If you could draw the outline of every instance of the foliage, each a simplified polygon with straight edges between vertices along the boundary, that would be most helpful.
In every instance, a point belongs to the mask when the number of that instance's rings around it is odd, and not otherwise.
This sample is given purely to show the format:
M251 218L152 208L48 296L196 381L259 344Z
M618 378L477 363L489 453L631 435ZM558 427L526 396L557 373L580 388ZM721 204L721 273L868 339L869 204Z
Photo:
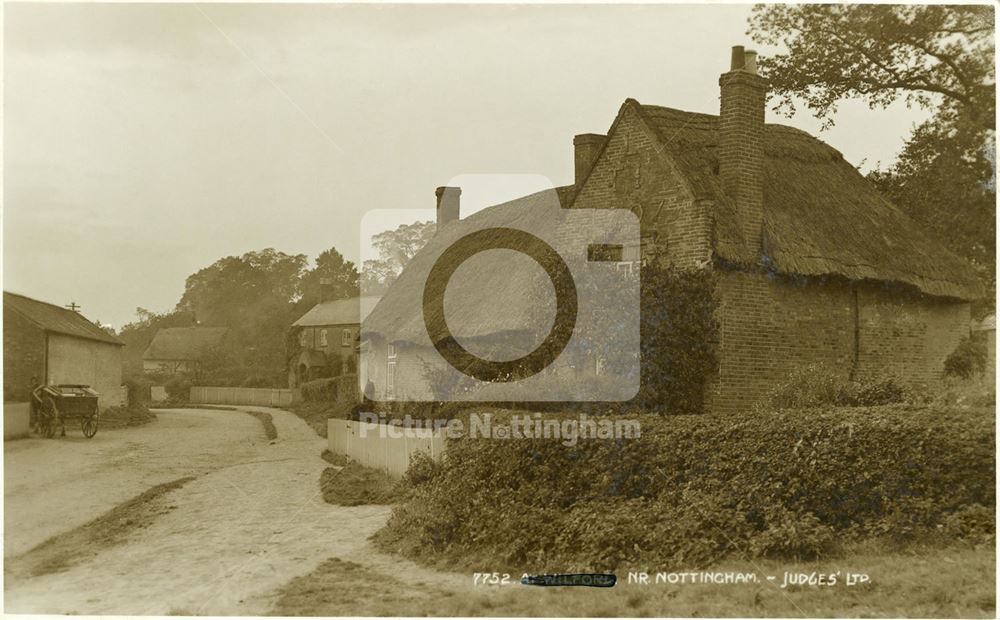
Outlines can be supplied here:
M761 67L779 101L778 109L791 116L796 98L803 100L813 113L831 126L839 100L862 98L873 108L885 107L898 99L933 111L933 118L916 128L896 162L886 168L878 167L868 177L889 199L959 255L969 260L990 289L989 308L995 295L995 88L993 7L978 6L836 4L758 5L750 18L750 33L757 42L785 47L787 52L760 60Z
M714 276L711 270L680 270L650 264L643 266L642 279L640 331L641 335L642 377L640 392L634 403L638 408L672 414L700 413L703 407L706 384L717 368L715 345L718 339L715 312L717 305Z
M152 399L151 389L153 384L150 380L140 376L126 377L123 382L126 387L128 407L148 407Z
M867 176L884 195L955 253L969 261L990 290L989 299L995 297L996 211L995 162L995 146L993 132L987 132L967 124L962 124L942 112L916 129L895 163L887 168L874 170Z
M966 336L961 340L954 351L944 361L944 372L946 376L957 377L964 379L969 379L983 373L986 367L988 357L986 344L983 340Z
M629 440L583 440L569 448L558 439L453 439L439 468L417 467L407 499L396 507L375 541L383 549L416 557L531 570L609 570L632 566L689 569L710 564L728 556L807 558L827 553L833 544L879 537L914 537L956 520L969 524L952 528L990 529L995 498L993 410L969 411L885 407L776 412L745 416L644 416L641 437Z
M319 254L316 259L314 268L303 273L300 279L299 287L301 295L297 305L302 314L321 301L355 297L359 295L359 274L353 262L346 260L336 248L331 248Z
M758 43L787 48L787 53L761 59L760 65L783 109L794 112L794 98L801 98L816 115L830 122L840 99L864 99L872 107L884 107L901 98L909 104L930 108L937 104L985 128L994 129L995 110L993 44L993 9L985 6L833 4L787 5L756 5L750 19L750 33Z
M332 378L322 378L302 383L299 387L304 401L311 402L332 402L336 400L336 381Z
M789 374L785 380L774 387L768 395L755 407L759 410L786 409L796 409L825 406L865 407L906 402L911 395L894 377L886 376L867 377L850 380L844 372L823 364L810 364L798 368Z
M384 292L418 251L432 238L436 229L436 222L426 221L400 225L395 229L382 232L372 236L372 246L379 252L379 258L364 261L361 279L361 289L365 295L375 295Z
M107 408L101 412L99 426L106 429L113 428L119 428L143 425L156 419L155 413L151 411L146 403L138 405L114 406Z
M310 402L354 402L358 396L356 375L342 375L337 377L318 379L301 384L300 388L303 400Z
M175 402L182 402L189 401L192 382L184 375L178 374L169 378L164 384L164 388L167 394L168 398Z
M362 466L350 461L346 466L340 468L330 467L325 469L321 475L320 484L323 498L327 503L344 506L355 506L373 504L388 504L394 502L400 491L398 483L383 472Z

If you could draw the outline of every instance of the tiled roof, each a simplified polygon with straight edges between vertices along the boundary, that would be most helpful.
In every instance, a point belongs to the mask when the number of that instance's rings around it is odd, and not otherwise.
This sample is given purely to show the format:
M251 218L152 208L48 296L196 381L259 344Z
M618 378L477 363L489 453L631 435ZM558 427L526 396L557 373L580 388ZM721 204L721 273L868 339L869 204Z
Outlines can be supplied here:
M30 321L47 331L118 345L125 345L122 341L102 329L87 319L79 313L63 307L33 299L25 296L5 291L3 297L5 306L16 311Z
M366 296L322 302L316 305L294 323L293 326L303 327L316 326L345 325L358 325L368 315L378 302L379 296Z

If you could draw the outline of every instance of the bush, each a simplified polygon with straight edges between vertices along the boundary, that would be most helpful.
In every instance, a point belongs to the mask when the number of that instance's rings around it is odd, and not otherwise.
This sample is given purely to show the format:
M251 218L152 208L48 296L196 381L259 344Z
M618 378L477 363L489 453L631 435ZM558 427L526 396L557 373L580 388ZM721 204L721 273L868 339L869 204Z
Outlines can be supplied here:
M959 519L963 525L950 525L953 531L979 528L994 504L994 424L990 413L896 407L788 411L740 417L692 416L643 416L641 437L630 440L582 440L573 447L563 446L559 439L452 439L438 469L415 462L413 488L376 537L379 547L418 559L473 563L533 570L609 570L631 566L690 568L709 564L734 553L800 559L824 555L833 544L876 536L909 538ZM960 518L976 505L990 508Z
M300 390L304 401L311 402L354 402L358 399L357 375L342 375L337 377L318 379L300 384Z
M906 402L912 395L894 377L871 377L854 380L849 380L846 373L821 364L811 364L795 370L782 382L774 387L770 393L755 407L758 412L779 409L807 408L829 406L859 407L884 405Z
M131 408L139 408L148 407L152 400L151 391L153 384L150 380L144 377L131 377L124 380L124 384L127 392L127 406Z
M192 383L185 375L176 374L166 381L164 385L165 390L169 399L174 402L185 402L189 400Z
M299 385L303 400L310 402L334 402L337 397L337 381L333 378L323 378L306 382Z
M640 322L641 344L641 389L633 404L643 409L671 414L689 414L703 412L706 383L717 369L715 344L718 340L718 327L715 317L717 305L714 274L711 270L692 271L671 269L649 264L643 266L641 287L642 311Z
M957 345L955 350L944 361L944 375L968 379L982 374L985 370L988 357L986 344L983 339L966 337Z

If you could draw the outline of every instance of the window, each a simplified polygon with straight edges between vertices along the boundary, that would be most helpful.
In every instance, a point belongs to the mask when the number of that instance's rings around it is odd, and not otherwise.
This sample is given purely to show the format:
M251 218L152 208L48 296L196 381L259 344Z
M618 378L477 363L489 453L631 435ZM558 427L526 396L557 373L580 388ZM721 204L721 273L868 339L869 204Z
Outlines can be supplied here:
M320 346L327 346L328 342L328 337L327 339L328 334L326 329L321 329L320 332Z
M386 387L386 396L389 400L395 398L395 377L397 358L397 351L395 345L389 343L387 351L387 364Z
M307 338L306 330L302 330L299 335L299 342L300 346L304 347L306 346Z
M342 330L342 337L341 342L342 346L347 347L351 346L353 343L353 333L350 328L346 328Z

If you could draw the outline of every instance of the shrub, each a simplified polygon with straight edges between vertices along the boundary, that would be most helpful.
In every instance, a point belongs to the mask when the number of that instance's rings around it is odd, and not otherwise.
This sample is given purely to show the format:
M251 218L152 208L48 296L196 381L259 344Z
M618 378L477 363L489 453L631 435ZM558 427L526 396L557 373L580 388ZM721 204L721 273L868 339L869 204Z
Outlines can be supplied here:
M323 378L306 382L299 385L303 400L310 402L332 402L336 400L337 396L337 381L333 378Z
M152 400L151 391L153 383L148 379L144 377L131 377L124 380L124 385L126 386L128 407L134 408L148 407Z
M488 562L492 565L537 570L606 570L630 566L701 567L733 553L803 559L827 553L832 544L874 536L911 537L957 520L970 525L950 525L955 532L976 529L994 504L994 425L990 412L893 407L787 411L740 417L645 415L641 437L630 440L582 440L570 448L557 439L451 439L442 463L429 475L425 464L417 464L412 475L418 482L375 538L381 547L419 559L439 556L442 561ZM974 505L990 507L988 511L973 512Z
M718 367L715 345L718 339L718 327L715 317L717 305L714 274L711 270L678 270L647 264L642 267L641 295L642 313L640 320L641 346L641 389L633 403L640 408L672 414L702 413L706 383Z
M789 374L785 380L774 387L770 393L756 407L757 412L778 409L807 408L829 406L859 407L884 405L905 402L911 397L911 393L892 376L863 378L850 381L845 371L839 371L822 364L811 364L799 368Z
M944 361L944 372L946 376L958 377L968 379L981 374L985 371L988 357L986 345L983 339L966 337L957 345L955 350Z
M168 397L171 401L180 402L184 402L189 400L192 383L186 376L177 373L164 383L164 387Z

